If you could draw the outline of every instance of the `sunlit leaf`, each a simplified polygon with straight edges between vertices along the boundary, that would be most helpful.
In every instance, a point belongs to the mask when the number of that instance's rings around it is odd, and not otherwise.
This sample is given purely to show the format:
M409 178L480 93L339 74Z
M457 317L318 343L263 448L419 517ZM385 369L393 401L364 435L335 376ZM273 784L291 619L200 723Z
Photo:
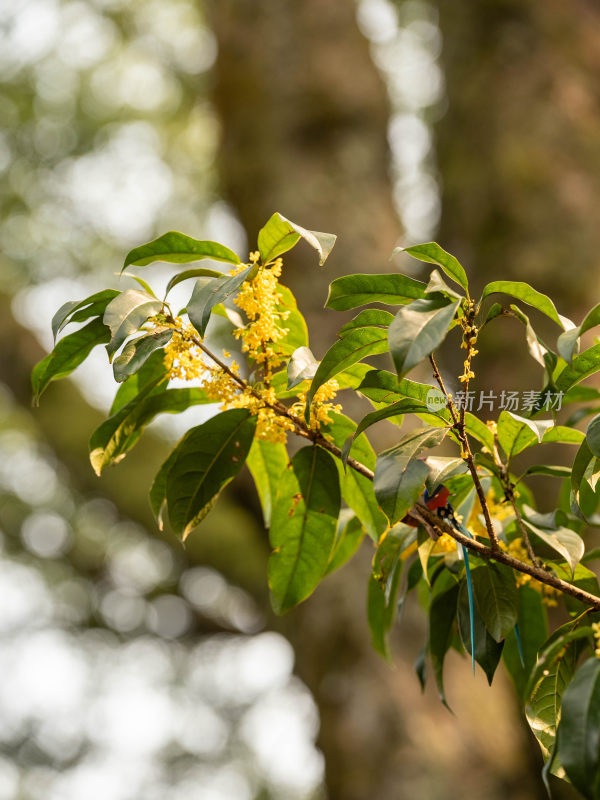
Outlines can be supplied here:
M181 233L171 231L148 243L135 248L128 253L125 259L123 269L129 266L144 266L157 261L177 263L187 263L207 258L236 265L240 263L240 258L230 249L216 242L196 240Z
M119 294L108 304L104 313L103 322L110 329L111 339L107 347L107 351L111 357L129 336L138 331L147 319L161 310L163 304L154 297L143 291L131 289Z
M338 569L348 562L354 555L360 546L365 536L365 531L358 517L352 515L350 519L344 524L338 525L338 532L330 557L326 572L327 575Z
M336 529L341 500L337 468L331 455L319 447L309 446L302 449L295 454L289 466L280 477L278 493L272 513L270 532L270 540L273 551L269 560L268 572L273 608L278 613L285 612L309 596L325 574L336 535Z
M65 337L58 342L53 351L43 359L34 367L31 377L34 403L37 404L41 395L51 381L65 377L70 374L84 361L95 346L110 341L110 331L99 318L95 318L83 328Z
M92 295L81 301L69 301L59 308L53 317L52 322L52 331L55 340L61 329L69 322L80 322L95 316L102 316L109 302L119 294L118 290L106 289Z
M257 265L250 265L235 276L218 278L199 278L196 283L191 297L187 305L187 313L190 320L201 336L204 336L213 308L238 291L244 282L253 278L257 274Z
M251 448L246 462L254 481L262 506L264 522L266 529L270 528L272 511L280 480L286 469L289 460L286 448L283 443L268 441L256 438Z
M430 242L405 248L396 248L392 255L394 255L399 252L405 252L421 261L434 264L441 267L448 276L461 286L464 290L468 292L468 280L464 269L457 259L434 242Z
M122 352L113 362L113 374L117 382L123 382L130 376L139 370L153 352L163 347L172 337L173 333L173 329L164 329L152 332L129 342L124 348Z
M257 418L244 409L232 409L220 413L206 422L192 429L178 447L176 456L167 475L166 494L169 520L175 533L184 540L206 514L221 491L239 471L244 464L252 443Z
M263 228L258 233L258 245L263 265L269 262L294 247L301 237L319 253L319 265L324 264L334 245L337 237L333 234L308 230L292 222L279 213L275 212Z
M398 374L400 378L436 349L444 339L458 307L460 301L450 302L427 299L416 301L399 309L389 328L389 348Z
M509 295L535 308L543 313L562 327L565 327L552 301L549 297L539 292L525 282L500 280L488 283L484 289L479 302L481 303L486 297L496 293L501 293Z
M307 347L302 346L294 351L287 367L287 375L288 377L287 388L292 389L305 380L312 380L318 369L319 363L315 358L311 350Z
M516 585L512 570L504 565L493 563L489 563L484 566L478 567L472 571L473 590L478 611L485 624L486 628L495 641L500 642L512 631L517 621L517 607L518 601Z
M562 527L551 531L543 529L534 525L527 520L523 520L528 529L556 552L563 557L570 567L573 574L577 564L581 559L585 549L584 542L578 534L568 528Z
M334 280L330 285L326 307L339 311L343 311L376 302L391 305L403 305L417 299L425 297L425 283L409 277L395 273L386 273L382 274L355 274L342 276Z
M351 331L357 328L361 328L378 327L387 328L393 319L393 315L389 312L379 309L365 309L340 329L339 334L342 338Z
M203 277L219 278L223 277L223 273L215 270L204 268L194 268L178 273L169 280L165 292L165 297L178 284L189 279Z

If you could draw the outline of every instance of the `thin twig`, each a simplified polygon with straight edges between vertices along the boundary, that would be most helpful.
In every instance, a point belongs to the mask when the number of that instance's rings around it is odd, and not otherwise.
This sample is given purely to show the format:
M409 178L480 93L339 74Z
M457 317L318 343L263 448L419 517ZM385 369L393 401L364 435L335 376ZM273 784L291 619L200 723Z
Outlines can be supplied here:
M453 401L445 386L433 355L432 353L429 357L433 370L434 377L447 401L447 406L451 413L455 429L460 442L462 451L461 455L466 463L474 483L485 521L487 530L493 550L498 550L500 546L498 538L494 528L482 485L477 471L466 430L464 414L459 418ZM461 409L465 410L466 402Z
M494 560L505 564L522 573L527 574L539 581L575 598L595 609L600 610L600 598L562 580L539 566L520 561L498 547L489 547L476 540L468 537L456 530L421 503L416 503L413 509L417 518L422 518L429 528L446 533L468 549L488 561ZM320 431L309 428L304 420L291 413L282 403L271 404L266 402L244 379L237 375L220 359L214 354L196 337L192 337L193 341L243 389L249 388L255 396L260 397L266 405L277 413L288 418L294 423L295 433L314 442L338 458L342 457L342 450L327 440ZM371 481L375 478L372 470L350 456L347 461L348 466ZM477 473L471 472L476 486L481 486ZM439 384L448 399L448 396L440 376ZM483 495L482 508L490 513ZM433 368L439 374L432 357Z

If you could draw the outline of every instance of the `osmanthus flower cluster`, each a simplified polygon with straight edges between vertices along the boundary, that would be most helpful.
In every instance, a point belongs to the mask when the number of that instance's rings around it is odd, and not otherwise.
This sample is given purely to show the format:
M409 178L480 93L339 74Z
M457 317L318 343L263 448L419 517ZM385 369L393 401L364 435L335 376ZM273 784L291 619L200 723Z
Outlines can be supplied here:
M433 242L408 248L405 253L435 267L425 282L387 268L387 272L338 276L331 284L326 308L347 313L337 338L319 362L310 350L308 329L290 290L282 282L282 256L303 239L316 250L323 265L336 237L305 229L275 213L259 233L257 249L245 263L224 245L171 232L128 253L123 267L140 268L159 260L176 266L162 299L136 274L137 288L103 290L83 300L66 302L52 320L55 338L67 324L79 323L34 370L32 380L36 401L51 381L69 375L97 345L105 344L119 388L108 417L90 437L90 460L97 473L123 459L155 416L217 402L221 409L185 434L159 469L149 493L159 526L167 525L184 540L199 524L223 489L246 464L255 482L273 550L267 574L274 609L282 613L309 597L321 580L348 561L365 541L373 548L372 570L367 580L367 614L374 648L390 660L390 637L402 633L396 622L398 605L414 591L429 625L417 672L423 683L427 658L444 703L444 659L450 647L469 654L491 681L501 661L511 676L550 772L571 781L586 798L599 798L600 774L600 586L592 567L599 551L586 549L587 529L600 524L600 391L582 382L600 371L600 343L579 351L581 337L600 322L600 304L578 326L558 313L551 299L521 281L498 280L486 285L477 301L471 297L466 273L458 260ZM524 417L505 410L487 423L453 400L448 387L465 391L476 378L475 358L508 317L524 325L524 353L537 361L540 396L561 392L563 410L534 405ZM443 375L435 355L445 338L465 351L462 375ZM365 431L386 419L396 424L393 446L376 454ZM357 422L344 415L339 399L342 392L356 393L374 408ZM548 319L558 335L552 348L539 336L523 306ZM194 283L186 308L175 314L168 301L172 289L186 280ZM547 463L544 444L565 445L561 463ZM547 606L559 603L562 624L550 633ZM415 381L407 375L423 362L430 371L432 383ZM305 441L290 459L285 442L291 434ZM370 358L388 353L389 369L373 368ZM203 258L226 264L224 271L198 265ZM535 492L543 478L543 508L538 509Z

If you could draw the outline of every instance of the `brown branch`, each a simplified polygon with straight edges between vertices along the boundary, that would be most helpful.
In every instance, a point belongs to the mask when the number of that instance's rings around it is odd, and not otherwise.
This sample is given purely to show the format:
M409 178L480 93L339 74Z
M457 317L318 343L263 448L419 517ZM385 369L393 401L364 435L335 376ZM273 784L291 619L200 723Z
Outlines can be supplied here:
M592 608L600 610L600 598L593 595L559 578L539 566L520 561L494 545L490 547L459 532L421 503L416 503L413 509L415 518L423 522L434 532L438 530L449 535L472 552L489 561L494 560L505 564L522 573L527 574L539 581L575 598ZM269 407L278 414L286 417L294 423L296 434L312 441L325 449L338 458L342 456L342 450L326 439L320 431L309 428L303 420L292 413L280 402L273 404L267 403L244 379L237 375L220 359L216 356L196 337L192 337L194 342L243 389L250 388L254 396L259 397ZM350 456L347 461L348 465L357 472L372 481L374 477L373 471ZM472 474L476 487L480 487L483 498L482 507L489 517L489 512L471 454ZM438 382L448 400L452 402L443 386L443 382L440 375ZM435 372L439 375L435 361L431 356Z
M415 507L426 520L433 526L448 534L466 548L489 561L497 561L505 564L520 572L531 576L541 583L545 584L573 597L596 610L600 610L600 598L559 578L541 567L518 560L501 549L497 550L485 545L477 540L469 538L454 528L421 503L417 503Z

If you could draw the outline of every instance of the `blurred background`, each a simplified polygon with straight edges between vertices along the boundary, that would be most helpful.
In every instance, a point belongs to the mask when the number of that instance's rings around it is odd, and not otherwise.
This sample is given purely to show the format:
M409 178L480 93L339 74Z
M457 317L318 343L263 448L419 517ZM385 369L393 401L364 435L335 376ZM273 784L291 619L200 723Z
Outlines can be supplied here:
M202 421L207 409L188 412L184 420L158 421L124 462L96 480L87 458L86 441L109 407L114 385L103 351L78 370L74 382L53 383L38 409L30 409L29 369L51 347L50 320L58 305L113 284L127 250L173 227L197 238L214 238L244 254L275 209L306 227L338 234L338 243L323 271L302 245L286 260L284 276L309 318L314 352L323 355L343 318L322 310L328 282L341 273L399 269L420 275L418 263L388 263L393 246L436 239L465 263L477 288L496 277L524 278L558 299L561 312L578 320L597 294L600 238L596 215L600 193L600 7L593 1L341 0L0 0L0 800L404 800L541 799L540 759L506 678L499 674L492 689L453 652L448 659L447 695L456 715L443 708L431 686L422 697L411 666L427 635L417 609L409 605L393 634L396 666L393 670L372 653L364 612L370 548L325 582L308 602L279 620L270 612L266 582L267 542L251 483L240 480L226 492L185 548L155 527L146 497L151 478L182 428ZM515 362L512 348L524 331L509 322L500 340L482 342L495 362L478 373L482 387L532 388L529 364ZM159 265L148 270L151 281L166 282L170 270Z

